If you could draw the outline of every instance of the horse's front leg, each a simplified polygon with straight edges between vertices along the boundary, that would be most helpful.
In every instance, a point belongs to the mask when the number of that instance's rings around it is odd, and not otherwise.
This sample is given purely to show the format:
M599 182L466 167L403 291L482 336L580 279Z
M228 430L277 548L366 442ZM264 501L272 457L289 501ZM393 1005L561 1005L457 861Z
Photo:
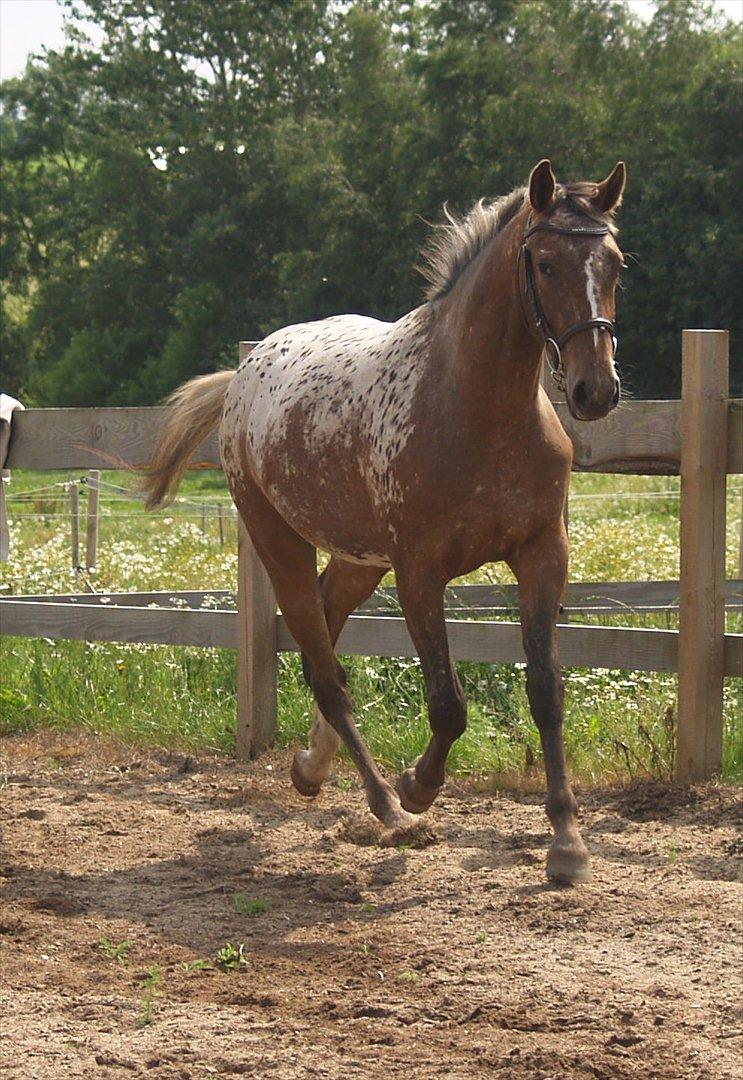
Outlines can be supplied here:
M562 520L559 525L523 546L511 565L518 579L523 641L527 659L527 692L532 713L540 734L548 788L546 810L555 833L547 862L547 876L555 880L575 883L590 880L589 856L577 826L577 804L571 789L566 768L563 739L564 688L557 650L556 623L567 574L568 542Z
M444 782L446 758L453 743L464 731L466 726L466 700L451 659L444 615L444 583L430 580L418 574L402 572L396 568L398 594L409 631L418 651L426 685L429 716L432 737L425 751L412 768L407 769L400 777L398 791L403 807L410 812L421 813L430 807Z

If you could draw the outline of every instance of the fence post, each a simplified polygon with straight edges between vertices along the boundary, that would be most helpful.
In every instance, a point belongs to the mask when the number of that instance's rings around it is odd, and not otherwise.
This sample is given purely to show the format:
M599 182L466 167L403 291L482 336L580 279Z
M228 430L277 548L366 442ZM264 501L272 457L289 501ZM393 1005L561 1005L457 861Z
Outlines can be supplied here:
M71 536L71 558L72 568L76 570L80 568L79 545L79 487L76 481L69 484Z
M272 743L275 735L277 707L277 616L276 601L270 579L254 548L242 519L238 515L238 620L237 663L237 715L236 754L238 762L246 762Z
M247 762L273 741L276 729L278 648L277 643L277 611L276 600L269 577L254 548L239 512L237 518L238 540L238 605L236 757L239 762ZM243 360L253 348L253 342L239 342L239 359Z
M88 494L87 507L86 559L86 569L94 569L96 565L99 521L99 496L100 490L99 485L101 474L100 470L91 469L87 478L87 490Z
M680 592L678 674L678 718L675 778L684 782L708 778L720 769L722 755L725 589L725 542L729 341L727 330L684 330L682 341L682 409L680 532Z

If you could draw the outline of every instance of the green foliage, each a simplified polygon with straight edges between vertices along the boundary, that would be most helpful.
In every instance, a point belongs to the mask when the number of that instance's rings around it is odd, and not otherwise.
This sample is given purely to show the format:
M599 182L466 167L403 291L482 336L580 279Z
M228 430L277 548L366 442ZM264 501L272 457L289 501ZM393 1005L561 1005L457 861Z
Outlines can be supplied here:
M98 944L99 949L104 955L120 964L126 963L128 959L128 954L133 944L131 940L126 940L116 943L105 937L102 937Z
M250 898L243 892L234 895L233 902L237 913L252 916L260 915L264 913L269 909L269 904L267 900L260 898Z
M146 972L142 979L142 995L140 999L140 1006L138 1015L135 1022L135 1027L140 1028L147 1026L153 1022L156 1002L162 995L163 973L159 965L153 964Z
M523 182L534 161L549 154L562 178L599 178L622 156L630 166L630 182L621 219L623 244L633 255L619 309L623 364L631 387L641 395L667 396L679 390L679 335L683 326L725 326L737 331L741 201L736 150L739 130L740 33L694 0L660 0L654 18L643 24L621 0L368 0L344 5L325 0L280 4L254 0L89 0L68 6L69 45L29 64L23 76L2 85L2 341L5 387L31 403L57 405L148 403L191 375L216 368L240 339L259 337L280 325L350 310L393 319L420 302L413 266L429 220L438 218L442 201L463 210L479 196L502 193ZM85 39L83 18L101 30L100 46Z
M227 943L216 955L216 962L218 967L223 971L227 973L233 973L242 969L248 966L248 960L245 954L245 946L241 943L237 948L230 943Z

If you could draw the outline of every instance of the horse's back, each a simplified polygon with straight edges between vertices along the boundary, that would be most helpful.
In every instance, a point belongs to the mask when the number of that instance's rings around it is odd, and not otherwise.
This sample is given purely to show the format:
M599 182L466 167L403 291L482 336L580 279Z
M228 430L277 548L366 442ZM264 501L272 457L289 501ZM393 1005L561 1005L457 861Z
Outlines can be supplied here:
M394 477L389 468L405 443L410 424L410 407L420 367L414 362L426 348L420 309L393 324L358 315L345 315L281 328L260 342L240 366L226 396L221 433L223 458L228 477L254 482L297 531L319 543L323 538L317 524L318 514L340 539L336 550L356 550L358 534L376 533L383 509L393 495Z

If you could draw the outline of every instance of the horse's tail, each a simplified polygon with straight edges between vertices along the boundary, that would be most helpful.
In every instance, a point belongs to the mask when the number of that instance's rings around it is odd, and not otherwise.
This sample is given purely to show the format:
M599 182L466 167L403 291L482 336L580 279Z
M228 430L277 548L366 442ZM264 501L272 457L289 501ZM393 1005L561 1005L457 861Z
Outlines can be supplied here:
M146 493L145 507L149 510L160 508L172 501L192 453L218 424L227 388L235 373L232 369L195 377L178 388L165 400L172 408L150 464L139 467L143 477L140 484L141 490Z

